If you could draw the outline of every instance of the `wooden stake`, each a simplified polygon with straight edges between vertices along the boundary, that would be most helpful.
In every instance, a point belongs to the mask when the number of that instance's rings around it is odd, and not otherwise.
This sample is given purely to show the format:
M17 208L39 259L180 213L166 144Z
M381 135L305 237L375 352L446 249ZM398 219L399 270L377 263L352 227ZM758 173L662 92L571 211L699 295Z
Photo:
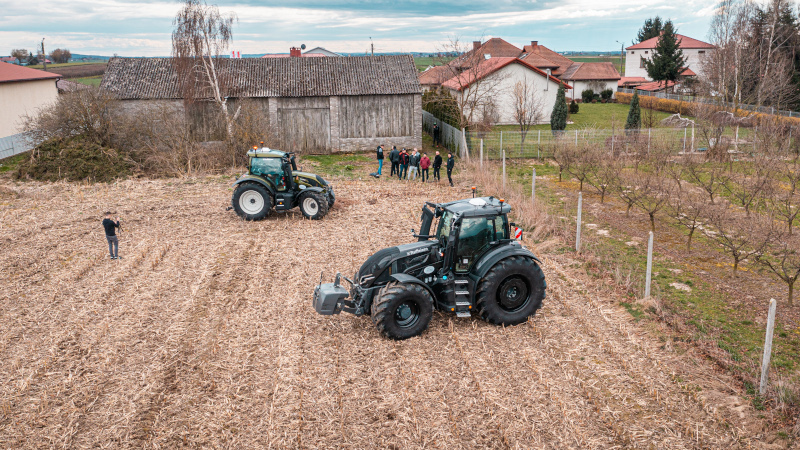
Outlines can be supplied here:
M654 236L652 231L649 232L648 249L647 259L646 274L646 280L645 293L644 298L649 298L651 290L652 269L653 251L653 244Z
M535 193L536 173L536 169L534 166L532 176L532 193L531 197L532 199L532 203L536 204L535 203Z
M582 210L582 190L579 194L578 200L577 221L576 244L576 252L580 252L581 236L581 232Z
M764 348L763 352L760 383L759 390L759 394L763 396L766 392L768 379L768 374L771 355L776 309L776 300L771 298L769 309Z

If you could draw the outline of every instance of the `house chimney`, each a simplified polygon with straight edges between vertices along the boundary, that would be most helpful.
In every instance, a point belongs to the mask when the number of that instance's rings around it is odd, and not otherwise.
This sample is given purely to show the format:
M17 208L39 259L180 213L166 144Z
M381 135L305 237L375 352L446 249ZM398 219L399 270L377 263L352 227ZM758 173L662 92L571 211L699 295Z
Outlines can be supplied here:
M473 41L473 49L476 50L481 46L481 41Z
M291 47L290 50L290 57L301 57L301 51L299 48L295 47Z
M531 41L531 44L532 48L536 48L538 45L538 41Z

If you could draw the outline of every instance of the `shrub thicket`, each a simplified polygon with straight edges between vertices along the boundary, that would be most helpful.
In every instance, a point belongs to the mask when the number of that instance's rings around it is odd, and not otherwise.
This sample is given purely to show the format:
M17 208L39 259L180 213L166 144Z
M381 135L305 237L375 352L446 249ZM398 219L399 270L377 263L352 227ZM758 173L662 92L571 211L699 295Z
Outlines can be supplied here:
M586 89L581 92L581 98L584 103L590 103L594 100L595 96L594 90L590 89Z
M569 113L572 114L577 114L579 111L579 106L577 102L573 99L569 105Z

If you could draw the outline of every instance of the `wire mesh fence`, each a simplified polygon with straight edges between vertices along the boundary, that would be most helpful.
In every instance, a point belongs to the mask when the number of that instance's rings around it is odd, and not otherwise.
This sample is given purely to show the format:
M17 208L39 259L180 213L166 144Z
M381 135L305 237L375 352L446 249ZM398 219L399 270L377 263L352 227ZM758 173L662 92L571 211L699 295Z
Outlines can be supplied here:
M451 151L455 154L459 154L462 147L462 131L444 122L428 112L423 110L423 131L432 136L434 136L433 127L435 123L439 126L441 143L444 147Z
M733 151L749 153L755 150L754 129L730 127L721 136L709 137L705 136L693 127L685 128L662 128L644 129L635 131L599 129L579 129L556 132L549 130L531 130L527 132L505 130L485 132L466 132L466 140L470 155L478 158L482 148L483 158L492 159L501 158L504 149L507 157L534 158L551 158L556 147L565 145L578 146L604 147L612 154L626 153L657 146L662 149L668 149L678 154L688 152L703 152L716 143L715 139L725 140Z

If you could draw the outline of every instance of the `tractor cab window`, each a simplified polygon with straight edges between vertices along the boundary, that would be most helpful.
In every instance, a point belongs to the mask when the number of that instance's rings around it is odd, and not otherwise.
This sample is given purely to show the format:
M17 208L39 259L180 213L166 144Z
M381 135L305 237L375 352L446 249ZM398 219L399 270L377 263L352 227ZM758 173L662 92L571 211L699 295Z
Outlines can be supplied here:
M450 212L445 212L439 220L436 236L439 240L446 239L450 235L453 219L453 214Z
M285 188L285 183L282 176L284 175L280 158L251 158L251 166L250 170L251 174L262 176L269 179L281 190Z
M490 244L499 240L508 238L506 220L505 216L497 216L495 217L484 217L466 218L462 220L457 246L455 271L460 272L465 272L469 271L473 264L485 251L489 249Z

